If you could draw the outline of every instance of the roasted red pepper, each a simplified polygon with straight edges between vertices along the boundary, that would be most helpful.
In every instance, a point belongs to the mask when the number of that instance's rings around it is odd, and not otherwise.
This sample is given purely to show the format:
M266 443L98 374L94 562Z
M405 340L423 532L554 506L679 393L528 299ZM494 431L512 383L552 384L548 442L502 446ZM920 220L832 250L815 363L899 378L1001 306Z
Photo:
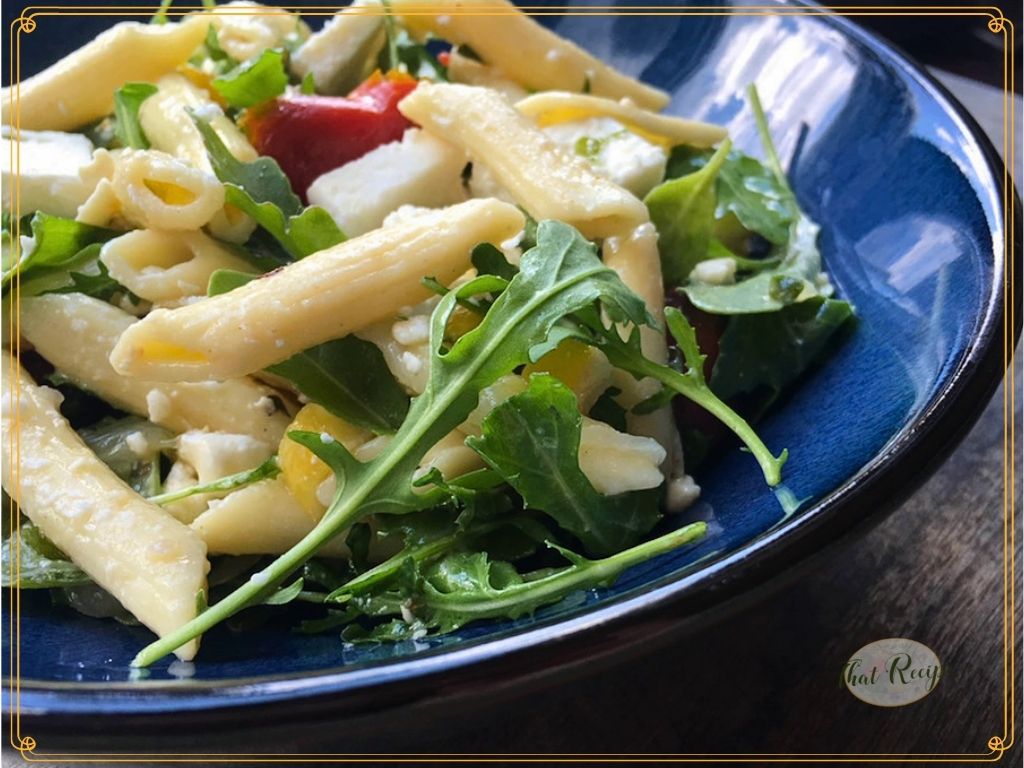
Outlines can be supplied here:
M398 103L416 87L417 81L408 75L395 72L383 76L378 72L345 97L309 95L290 95L279 98L249 113L242 124L258 153L274 158L291 181L294 191L304 199L309 186L320 175L355 160L379 146L400 139L405 130L412 125L397 109Z

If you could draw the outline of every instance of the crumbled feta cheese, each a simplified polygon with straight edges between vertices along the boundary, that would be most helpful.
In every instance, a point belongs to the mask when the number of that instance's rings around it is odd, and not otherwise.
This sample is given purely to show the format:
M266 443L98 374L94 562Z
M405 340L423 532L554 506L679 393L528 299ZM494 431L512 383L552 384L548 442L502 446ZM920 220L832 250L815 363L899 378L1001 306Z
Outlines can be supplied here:
M700 488L690 475L684 475L670 479L667 484L666 503L667 511L674 513L679 512L689 507L700 496Z
M320 432L320 440L322 444L330 444L335 442L334 437L329 434L330 433L324 432Z
M134 431L125 436L125 442L128 448L137 456L141 458L148 456L151 452L148 441L141 431Z
M403 366L407 369L409 373L414 375L420 372L423 367L423 361L416 355L409 351L402 353L400 360Z
M429 317L422 315L418 315L394 323L392 327L392 335L402 346L411 346L427 342L429 338Z
M737 267L735 259L727 257L714 258L699 262L690 273L690 279L698 282L715 285L734 284Z
M561 122L543 128L544 133L558 145L571 152L588 160L596 172L641 198L664 178L668 156L664 148L645 139L629 130L617 120L607 117L591 117L586 119Z
M170 399L162 390L156 389L151 389L146 396L147 413L150 421L159 424L166 421L170 416L172 412L172 404Z

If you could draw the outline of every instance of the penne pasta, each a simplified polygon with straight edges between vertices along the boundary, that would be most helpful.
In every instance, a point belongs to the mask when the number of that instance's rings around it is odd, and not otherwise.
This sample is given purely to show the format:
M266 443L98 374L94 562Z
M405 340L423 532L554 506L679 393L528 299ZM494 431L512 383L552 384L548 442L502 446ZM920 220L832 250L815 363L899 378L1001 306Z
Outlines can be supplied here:
M208 92L196 86L180 74L172 73L158 80L158 91L143 102L139 110L140 123L152 148L166 153L211 176L213 171L204 142L189 113L193 112L207 116L210 125L233 156L242 162L251 162L259 156L244 134L210 97ZM209 229L217 238L241 244L251 235L256 226L253 220L229 204L214 214L208 224Z
M137 321L129 314L109 304L81 294L46 294L21 300L20 331L36 350L75 384L130 412L145 416L155 423L177 432L200 429L246 435L276 445L291 420L277 402L274 390L248 378L172 385L125 377L115 372L107 359L118 338Z
M379 229L310 256L223 295L172 310L156 310L121 335L109 358L116 372L163 381L197 381L227 378L257 371L322 342L349 334L425 299L430 293L420 282L423 276L432 276L446 284L470 268L470 250L481 241L500 242L516 234L524 225L523 215L513 206L494 200L474 200L417 216L402 224Z
M205 298L210 276L218 269L228 269L249 273L255 272L250 263L200 231L190 232L178 232L140 229L122 235L105 243L101 251L100 258L112 277L134 294L158 306L177 306L199 298Z
M458 52L458 49L453 49L449 55L448 74L450 81L456 83L486 87L497 91L513 102L517 102L523 99L528 95L528 91L520 85L499 73L494 68Z
M57 409L61 398L56 390L37 386L6 350L1 355L4 368L2 404L2 449L4 488L39 529L93 579L158 636L166 635L196 616L199 594L205 590L208 565L205 545L197 534L127 487L80 439ZM197 639L177 648L178 657L191 660L198 648Z
M74 130L100 119L113 112L113 93L127 82L155 80L186 61L203 41L209 21L200 16L192 16L174 24L152 25L134 22L123 22L102 33L94 40L40 73L11 88L5 88L0 96L0 121L30 130Z
M224 210L224 187L215 176L192 167L162 152L151 150L120 150L113 152L101 149L95 152L92 164L82 170L82 175L94 189L91 195L79 209L76 220L97 226L107 226L113 223L154 229L181 230L199 229Z
M633 131L653 142L669 147L682 144L698 147L709 147L726 138L728 134L727 130L720 126L657 113L639 107L627 100L617 100L590 95L555 91L547 91L528 96L515 104L516 108L524 114L534 118L541 127L593 117L608 117L616 119Z
M209 96L208 92L194 85L182 75L173 72L159 79L157 92L145 100L139 108L139 121L152 148L167 153L200 170L212 173L212 169L202 137L188 113L189 109L205 115L210 125L234 157L240 161L251 162L259 156L243 133Z
M589 91L594 94L617 99L625 97L646 108L660 109L670 101L666 93L625 75L539 24L507 0L398 0L394 5L409 29L422 35L432 33L457 45L467 45L500 73L529 90Z
M569 155L558 147L527 118L515 110L507 100L491 89L462 85L421 83L398 107L410 119L465 151L476 162L482 162L516 201L536 219L557 219L572 224L589 238L603 237L637 226L647 220L647 208L634 196L595 173L583 159Z

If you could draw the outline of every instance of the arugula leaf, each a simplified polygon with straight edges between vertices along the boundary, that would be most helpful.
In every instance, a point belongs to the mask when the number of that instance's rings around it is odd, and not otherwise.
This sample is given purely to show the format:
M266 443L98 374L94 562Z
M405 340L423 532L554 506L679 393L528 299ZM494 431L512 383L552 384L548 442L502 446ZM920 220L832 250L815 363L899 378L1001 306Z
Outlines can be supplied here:
M237 109L252 107L275 98L284 92L288 84L288 76L285 70L284 53L279 49L267 48L258 58L242 63L230 71L214 79L212 85L228 105Z
M383 451L369 463L355 460L337 440L325 442L313 433L290 433L290 437L311 450L335 472L337 479L335 496L320 522L304 539L260 572L259 582L245 584L193 620L142 650L132 664L144 667L238 612L259 596L265 585L278 585L332 537L371 514L415 510L421 501L411 485L423 456L443 437L464 421L478 403L480 390L529 360L531 348L544 342L555 324L563 318L598 303L611 321L654 325L643 301L626 287L615 272L601 262L593 245L568 225L546 220L538 226L538 245L523 255L519 272L490 307L480 324L443 350L444 330L458 300L493 290L495 277L480 276L443 296L431 317L429 376L423 392L412 402L407 419Z
M578 460L582 420L574 393L555 377L548 374L532 374L526 390L498 405L482 422L482 437L470 437L465 441L522 496L527 507L548 513L562 528L578 537L588 551L598 554L609 554L636 543L661 517L656 490L605 496L595 490L580 468Z
M138 112L142 103L157 92L158 88L151 83L135 82L126 84L114 92L115 132L121 143L126 147L134 149L148 149L150 145L139 122Z
M68 285L42 292L51 293L80 293L95 298L108 301L117 294L125 294L134 305L138 305L142 300L130 292L127 288L110 276L106 265L97 260L93 265L96 271L82 272L69 272L67 276L72 282ZM29 285L29 291L34 290L34 286ZM100 246L95 246L98 254Z
M379 68L384 72L395 70L406 72L417 79L425 79L442 82L448 82L447 70L425 46L413 40L406 30L398 26L387 2L385 4L384 26L387 38L387 43L381 52L378 61Z
M688 175L665 182L653 189L644 199L658 232L663 275L667 285L682 285L695 265L708 257L709 244L712 238L716 200L715 181L729 153L731 143L727 138L702 168Z
M715 187L716 199L714 218L722 220L730 213L734 214L746 230L757 233L776 245L785 244L794 215L788 204L788 188L779 182L770 168L756 159L736 150L729 152L718 171ZM666 176L671 178L694 173L707 166L714 153L708 150L696 150L689 147L681 146L673 149Z
M625 408L618 403L615 398L622 394L622 390L615 387L610 387L598 397L588 414L592 418L605 423L621 432L628 432L627 415Z
M155 493L159 480L161 446L168 444L172 437L170 432L140 417L128 416L119 418L107 417L94 424L79 430L79 435L89 448L123 480L142 495L149 496ZM146 455L141 456L129 446L128 437L137 433L149 450Z
M284 361L268 367L268 371L288 380L306 397L322 406L335 415L379 434L393 432L401 426L409 407L409 398L390 372L382 353L377 346L352 334L341 339L329 341L301 352ZM228 292L259 276L231 270L218 270L211 275L208 287L208 296Z
M501 250L489 243L483 243L474 247L471 256L471 263L480 275L494 275L510 281L518 271L516 267L509 263Z
M393 432L401 426L409 409L409 398L391 373L379 347L354 335L350 335L340 339L329 341L301 352L286 360L268 367L267 371L287 379L306 397L322 406L335 415L379 434Z
M590 338L580 333L580 338L599 347L614 366L628 372L638 379L651 377L663 384L665 390L633 408L636 413L651 412L663 406L678 393L699 405L717 418L739 437L756 459L768 485L773 487L781 483L781 471L789 452L784 449L778 457L774 456L746 420L724 403L708 386L703 373L705 356L700 352L695 331L681 312L673 307L665 307L666 323L682 354L686 372L651 361L644 357L640 349L639 332L635 328L627 340L623 340L616 328L606 328L598 317L581 317L591 332Z
M770 403L811 364L817 360L837 331L854 317L853 308L845 301L817 297L788 307L778 312L761 315L741 315L731 318L719 342L719 352L710 381L711 387L721 398L728 399L766 387Z
M150 496L149 501L162 506L197 494L216 493L230 491L250 485L265 479L276 477L281 471L276 455L272 456L257 467L227 476L208 483L196 485L176 491Z
M167 12L174 0L160 0L158 9L149 22L152 25L165 25L168 21Z
M189 61L191 65L203 71L211 71L215 74L221 75L237 67L239 62L224 51L220 44L217 30L214 24L209 24L203 44L197 52Z
M260 277L260 275L225 268L216 270L211 273L207 288L207 296L213 296L229 292L251 281Z
M681 289L696 307L709 313L731 315L768 313L780 310L787 306L818 296L830 296L832 289L826 278L822 277L820 253L817 248L818 225L801 213L796 220L781 260L775 268L767 268L748 278L734 284L720 285L693 283L685 286Z
M731 285L692 284L682 288L691 302L698 308L711 313L728 315L773 312L786 306L818 296L829 297L833 291L831 285L821 270L821 256L816 244L820 228L800 208L779 161L756 89L750 85L748 93L764 148L768 166L775 178L779 204L789 209L791 216L788 237L780 253L781 261L777 267L764 270L745 280Z
M396 589L357 598L352 602L365 614L375 616L400 615L413 622L391 622L373 631L372 638L378 640L394 640L420 636L429 628L441 633L452 631L472 621L483 619L506 618L514 619L535 612L539 607L557 602L575 592L609 586L628 568L697 541L706 534L706 523L696 522L602 559L594 560L585 558L550 542L548 546L562 555L569 565L532 574L521 574L508 562L491 560L486 552L457 552L425 567L416 576L415 592L410 600L409 589Z
M60 273L87 265L97 259L102 243L118 235L116 231L84 224L73 220L38 212L32 216L28 226L31 232L31 238L23 238L18 262L5 269L2 276L2 285L5 291L15 275L21 275L23 295L31 295L25 291L27 280L41 278L67 280ZM53 286L49 282L43 288Z
M210 124L193 113L192 118L203 138L214 173L225 186L225 200L251 217L277 240L292 259L299 259L344 241L345 236L326 210L315 206L303 207L300 199L295 195L287 178L276 161L268 157L261 157L250 163L240 162L230 153Z
M17 532L12 532L2 542L2 586L16 586L26 589L51 589L92 583L90 577L73 563L44 536L34 524L23 519Z

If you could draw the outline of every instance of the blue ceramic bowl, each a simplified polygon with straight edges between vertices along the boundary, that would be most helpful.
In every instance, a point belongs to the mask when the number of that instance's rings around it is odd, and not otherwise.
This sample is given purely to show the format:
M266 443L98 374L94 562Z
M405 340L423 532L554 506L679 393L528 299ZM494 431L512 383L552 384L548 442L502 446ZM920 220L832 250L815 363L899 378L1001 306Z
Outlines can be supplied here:
M727 125L740 149L761 153L743 89L755 81L800 202L822 226L821 247L838 292L856 305L861 320L853 335L759 426L768 446L791 448L785 483L806 505L786 520L749 456L736 449L700 475L702 502L686 516L714 520L713 534L695 549L662 557L626 573L614 587L575 597L520 621L480 624L440 640L372 647L343 645L336 636L306 637L271 627L236 636L225 630L210 633L194 666L158 664L144 680L130 681L129 659L151 639L147 632L53 608L39 595L21 597L20 713L73 733L85 719L145 729L172 712L177 721L251 723L255 708L277 706L275 719L386 710L396 701L408 702L550 673L571 663L611 653L681 622L698 620L707 608L790 567L870 517L876 518L919 484L971 425L1002 375L1008 339L1003 326L1005 230L1001 166L980 131L941 87L885 44L842 18L799 5L800 16L745 15L739 5L733 15L590 16L578 14L545 17L544 22L621 69L672 92L670 112ZM42 18L35 33L23 38L23 71L32 72L116 19Z

